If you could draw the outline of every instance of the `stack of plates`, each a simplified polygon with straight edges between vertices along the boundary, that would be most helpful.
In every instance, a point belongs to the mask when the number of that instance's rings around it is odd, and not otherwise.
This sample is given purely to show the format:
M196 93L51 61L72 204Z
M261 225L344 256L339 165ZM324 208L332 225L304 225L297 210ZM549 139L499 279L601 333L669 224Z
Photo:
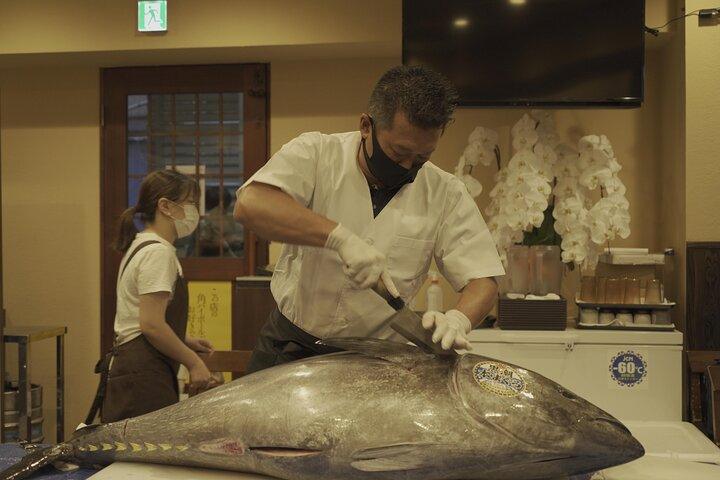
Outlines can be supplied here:
M501 296L498 302L498 326L502 329L529 330L565 330L567 322L566 299L554 300L537 300L511 299Z

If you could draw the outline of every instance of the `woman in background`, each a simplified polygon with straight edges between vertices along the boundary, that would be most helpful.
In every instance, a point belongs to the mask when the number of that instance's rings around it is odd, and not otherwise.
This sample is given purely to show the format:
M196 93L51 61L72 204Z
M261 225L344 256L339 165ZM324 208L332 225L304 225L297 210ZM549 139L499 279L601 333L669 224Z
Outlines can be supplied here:
M207 340L186 336L188 305L187 285L173 245L176 239L188 236L196 229L199 219L197 204L200 193L198 183L193 179L174 170L160 170L148 174L142 182L137 205L124 211L120 218L115 248L124 254L120 265L117 283L117 306L114 326L115 338L101 414L102 422L111 422L147 413L178 402L177 371L181 363L189 369L191 387L205 388L211 378L211 374L197 352L212 354L214 348ZM141 233L137 231L134 221L137 214L145 227Z

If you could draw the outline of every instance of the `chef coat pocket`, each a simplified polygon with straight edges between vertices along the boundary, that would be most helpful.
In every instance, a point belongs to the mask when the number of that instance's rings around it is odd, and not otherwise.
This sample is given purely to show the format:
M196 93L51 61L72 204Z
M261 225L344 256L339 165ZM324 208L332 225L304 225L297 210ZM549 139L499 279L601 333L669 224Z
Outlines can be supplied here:
M394 279L401 280L410 283L414 283L413 280L427 272L430 262L433 249L433 242L429 240L423 240L407 237L397 236L393 241L387 256L388 269Z

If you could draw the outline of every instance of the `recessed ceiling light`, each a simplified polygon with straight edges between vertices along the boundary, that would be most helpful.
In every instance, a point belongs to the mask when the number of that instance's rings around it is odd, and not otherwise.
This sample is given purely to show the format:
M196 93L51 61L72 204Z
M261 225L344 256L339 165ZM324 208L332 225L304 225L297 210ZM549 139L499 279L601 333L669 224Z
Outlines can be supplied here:
M459 17L454 20L453 25L458 28L463 28L468 26L469 25L469 21L467 18L463 17Z

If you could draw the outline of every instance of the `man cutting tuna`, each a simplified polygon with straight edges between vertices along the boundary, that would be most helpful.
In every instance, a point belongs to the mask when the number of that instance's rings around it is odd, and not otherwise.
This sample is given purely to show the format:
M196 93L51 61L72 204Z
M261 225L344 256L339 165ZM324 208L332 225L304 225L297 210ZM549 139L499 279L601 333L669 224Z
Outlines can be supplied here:
M432 333L432 340L446 350L469 348L467 333L488 314L496 302L497 286L494 276L505 275L495 245L475 203L459 180L429 161L454 112L457 95L453 86L440 74L420 66L397 66L387 71L373 87L366 113L360 114L359 131L332 134L304 133L287 143L239 189L233 217L265 239L284 243L270 286L277 305L263 327L246 373L294 360L329 352L328 348L315 342L328 337L370 337L405 341L388 325L394 311L372 288L381 280L392 295L409 302L422 286L433 258L447 281L461 294L455 307L445 312L426 311L421 324Z

